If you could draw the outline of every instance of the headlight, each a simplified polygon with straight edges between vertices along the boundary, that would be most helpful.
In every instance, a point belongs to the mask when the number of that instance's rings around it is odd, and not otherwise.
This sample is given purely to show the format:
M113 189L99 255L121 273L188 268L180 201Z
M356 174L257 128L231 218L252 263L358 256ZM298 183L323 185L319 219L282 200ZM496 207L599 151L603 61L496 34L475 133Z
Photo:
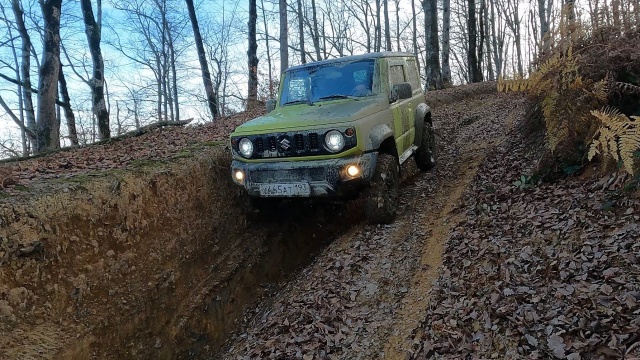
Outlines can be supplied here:
M242 138L239 142L239 150L240 154L246 158L250 158L253 154L253 145L251 141L247 138Z
M332 130L327 132L325 136L325 143L328 149L333 152L337 152L343 149L345 145L345 141L344 137L341 132L336 130Z

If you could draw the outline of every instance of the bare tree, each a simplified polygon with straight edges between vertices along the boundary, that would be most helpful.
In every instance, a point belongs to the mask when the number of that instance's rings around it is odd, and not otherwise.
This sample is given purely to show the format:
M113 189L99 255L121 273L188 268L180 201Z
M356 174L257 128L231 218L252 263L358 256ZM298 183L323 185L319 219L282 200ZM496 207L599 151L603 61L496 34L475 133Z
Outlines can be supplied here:
M396 9L395 15L396 13L396 48L399 52L401 48L400 43L401 32L400 27L400 0L394 0Z
M503 53L506 34L505 27L498 24L496 28L496 18L494 1L491 1L491 16L490 20L491 24L491 36L492 40L493 56L497 74L496 73L497 79L501 77L503 73L503 69L504 57Z
M381 51L382 46L381 19L381 0L375 0L376 8L376 16L375 37L375 46L374 51Z
M468 19L467 26L469 37L469 45L467 55L467 59L469 75L469 82L477 82L482 81L481 77L481 73L478 62L477 53L477 36L476 13L476 7L475 0L468 0Z
M304 64L306 63L305 38L304 40L304 15L302 9L302 0L297 0L297 7L298 25L299 37L300 47L300 51L301 63Z
M266 16L266 12L264 6L264 0L261 0L262 13L263 17L263 21L265 33L265 42L267 55L268 73L268 95L271 99L274 95L274 87L272 71L272 67L271 54L270 50L268 25Z
M550 18L552 10L553 0L538 0L538 14L540 25L540 39L543 44L543 49L548 49L549 43L547 36L549 31L550 23Z
M311 0L312 8L312 22L313 20L312 29L312 38L316 54L316 60L321 60L320 36L318 28L317 13L316 0Z
M92 94L92 109L98 120L98 132L100 140L110 138L109 115L105 102L104 91L104 86L105 82L104 75L104 62L100 46L101 40L102 4L101 0L97 0L97 21L94 15L91 0L81 0L81 4L85 28L85 31L93 64L92 78L89 82Z
M37 139L34 149L36 153L48 150L60 148L59 127L56 111L57 85L60 66L60 22L61 6L62 0L50 0L45 2L40 2L43 18L44 28L43 51L43 59L39 74L39 86L36 128Z
M484 24L484 34L486 49L486 57L487 63L488 79L491 81L495 80L495 73L493 67L491 42L492 34L490 27L489 13L489 9L486 5L486 0L483 0L484 6L483 20Z
M36 119L32 95L32 89L30 72L31 66L31 56L32 46L30 36L26 28L24 21L24 13L20 4L19 0L12 0L12 9L14 13L16 24L21 40L21 60L20 73L22 77L22 102L24 106L24 110L26 119L26 128L31 130L27 135L28 138L33 147L36 142L35 134L36 128Z
M452 83L450 63L449 61L450 51L450 19L451 13L450 4L450 0L443 0L443 23L442 46L442 73L443 81L444 85L449 85Z
M288 56L288 29L287 4L287 0L279 0L280 27L280 38L279 36L280 44L280 71L283 72L289 67Z
M506 25L513 34L514 38L516 54L517 72L520 77L524 76L523 60L521 38L521 19L519 13L519 0L505 0L498 3L504 15Z
M249 37L248 42L249 44L247 53L248 57L248 87L247 108L248 110L254 108L257 104L258 80L258 74L257 69L258 65L257 48L256 26L257 20L257 5L256 0L249 0L249 17L248 28Z
M385 32L385 37L386 51L390 51L392 50L391 39L390 28L389 13L388 4L388 0L383 0L384 10Z
M426 87L429 90L440 89L444 88L439 57L439 45L437 17L437 0L423 0L422 4L425 16L425 35L426 57L425 65Z
M414 56L416 57L417 67L420 72L420 60L418 54L417 28L417 17L415 7L415 0L411 0L412 16L412 39Z
M75 116L72 110L71 105L66 78L64 74L63 69L62 63L60 63L59 75L59 79L60 93L64 106L61 106L64 111L66 122L67 127L68 137L72 145L78 145L78 139Z
M480 0L480 14L478 18L479 20L479 24L478 28L479 32L479 40L477 44L478 45L477 64L477 70L480 81L484 81L483 69L484 51L485 32L484 31L484 14L486 11L486 5L485 0Z

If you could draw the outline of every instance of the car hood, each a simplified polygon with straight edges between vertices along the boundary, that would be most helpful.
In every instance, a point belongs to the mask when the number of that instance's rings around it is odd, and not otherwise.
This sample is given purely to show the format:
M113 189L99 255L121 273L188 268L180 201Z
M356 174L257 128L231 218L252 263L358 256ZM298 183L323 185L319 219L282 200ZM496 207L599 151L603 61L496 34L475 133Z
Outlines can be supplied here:
M340 124L355 121L383 110L388 107L388 100L384 95L357 99L343 99L331 101L317 102L312 105L302 104L279 107L268 114L249 121L236 128L234 134L250 134L271 131L290 130L296 128L301 128L305 129L321 127L327 125Z

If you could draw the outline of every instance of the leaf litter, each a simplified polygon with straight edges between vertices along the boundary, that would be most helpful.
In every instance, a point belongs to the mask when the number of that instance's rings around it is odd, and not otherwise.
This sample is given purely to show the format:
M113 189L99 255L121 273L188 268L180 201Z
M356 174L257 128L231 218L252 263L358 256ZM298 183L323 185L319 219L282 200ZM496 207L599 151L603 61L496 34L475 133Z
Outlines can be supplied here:
M640 356L640 234L638 193L625 193L617 173L600 179L596 174L569 178L524 189L512 185L513 181L530 172L535 166L537 142L515 130L496 148L478 172L476 180L464 194L464 218L449 236L439 277L431 289L429 308L420 326L414 330L412 359L437 358L501 358L635 359ZM462 266L460 259L469 260Z

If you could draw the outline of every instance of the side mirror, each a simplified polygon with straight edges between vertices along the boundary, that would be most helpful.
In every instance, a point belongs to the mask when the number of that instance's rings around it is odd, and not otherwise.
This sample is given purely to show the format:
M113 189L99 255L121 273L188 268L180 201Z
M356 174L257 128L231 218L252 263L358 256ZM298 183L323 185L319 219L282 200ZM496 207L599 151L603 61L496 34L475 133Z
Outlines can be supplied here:
M266 112L268 113L275 109L276 104L276 100L274 99L268 99L266 102Z
M392 92L390 101L393 102L400 100L407 99L412 97L412 88L410 83L404 82L406 83L402 83L394 84L392 88Z

